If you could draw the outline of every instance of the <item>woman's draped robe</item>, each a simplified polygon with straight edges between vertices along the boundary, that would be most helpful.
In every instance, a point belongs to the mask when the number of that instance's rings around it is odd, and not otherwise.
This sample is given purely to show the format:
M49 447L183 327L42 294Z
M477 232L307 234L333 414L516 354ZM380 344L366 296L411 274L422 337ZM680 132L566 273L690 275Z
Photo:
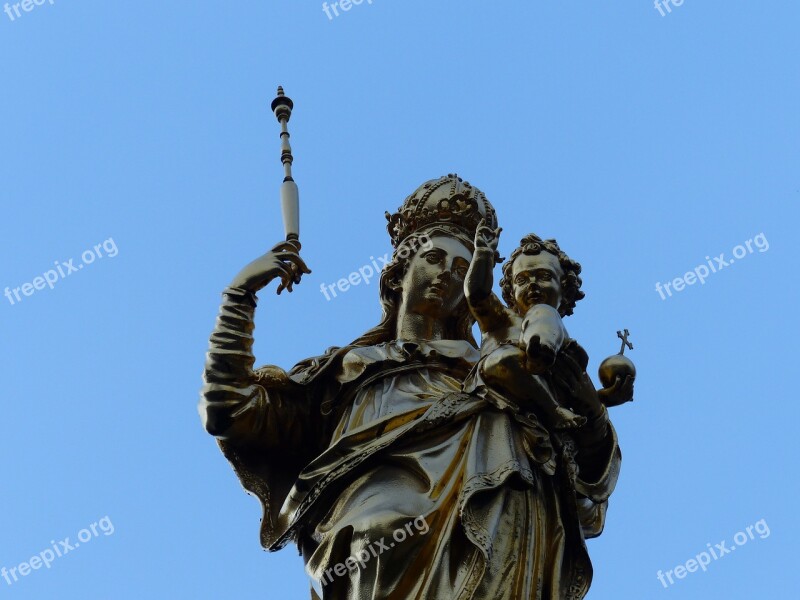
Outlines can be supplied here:
M480 353L466 341L394 342L364 347L345 347L299 364L287 375L272 366L253 372L252 337L255 296L229 288L210 344L200 411L207 429L216 436L246 489L259 497L263 504L262 545L274 551L295 540L303 555L317 595L324 599L429 599L556 600L584 598L593 572L583 539L602 532L607 502L619 472L620 452L610 422L600 440L591 446L589 477L579 467L587 451L565 436L551 438L532 415L525 415L480 384L465 394L463 384Z

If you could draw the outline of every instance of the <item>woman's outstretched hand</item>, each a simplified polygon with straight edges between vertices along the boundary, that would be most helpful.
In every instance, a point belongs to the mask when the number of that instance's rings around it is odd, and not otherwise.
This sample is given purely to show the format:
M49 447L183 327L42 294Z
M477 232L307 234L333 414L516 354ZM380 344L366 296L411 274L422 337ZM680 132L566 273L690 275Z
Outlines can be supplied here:
M612 386L598 390L598 395L605 406L610 407L618 406L633 400L634 390L634 378L630 375L625 376L624 378L618 375L615 380Z
M594 418L602 413L603 408L591 379L576 359L567 352L560 352L553 370L553 379L562 393L569 399L573 409L579 414Z
M293 285L299 283L303 274L310 274L311 271L299 256L300 244L294 240L288 240L275 245L270 251L253 261L241 270L233 280L231 286L255 293L269 284L273 280L279 277L281 281L277 289L279 295L284 289L293 292Z

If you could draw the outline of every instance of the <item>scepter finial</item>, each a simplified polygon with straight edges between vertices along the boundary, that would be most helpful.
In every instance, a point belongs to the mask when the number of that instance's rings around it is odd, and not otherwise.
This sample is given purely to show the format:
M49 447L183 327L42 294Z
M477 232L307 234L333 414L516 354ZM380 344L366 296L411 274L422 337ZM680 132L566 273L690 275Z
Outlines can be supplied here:
M284 167L284 179L281 188L281 198L282 210L286 239L299 240L299 192L292 176L292 169L293 157L289 139L288 125L293 108L293 102L284 92L282 86L278 86L276 98L271 102L271 108L281 126L281 160Z

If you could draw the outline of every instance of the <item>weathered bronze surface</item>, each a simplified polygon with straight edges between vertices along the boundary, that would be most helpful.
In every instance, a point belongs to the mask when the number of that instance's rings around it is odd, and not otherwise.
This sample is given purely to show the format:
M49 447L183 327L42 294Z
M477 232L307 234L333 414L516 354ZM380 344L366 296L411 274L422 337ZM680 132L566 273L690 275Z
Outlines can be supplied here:
M606 387L598 392L586 372L588 355L567 333L562 321L582 298L579 264L566 256L555 241L527 235L503 267L502 300L491 292L499 231L495 210L482 192L452 174L423 184L387 220L395 252L380 276L381 322L352 342L300 363L287 372L273 365L254 369L252 346L257 293L276 278L287 289L308 271L294 238L281 243L243 269L226 289L207 357L200 411L206 431L215 436L245 487L264 503L261 542L271 551L296 542L313 582L312 598L342 600L483 599L581 599L587 594L593 575L585 541L602 533L608 500L619 474L621 455L606 407L632 400L634 372L625 364L608 364ZM480 347L470 332L476 319L483 335Z

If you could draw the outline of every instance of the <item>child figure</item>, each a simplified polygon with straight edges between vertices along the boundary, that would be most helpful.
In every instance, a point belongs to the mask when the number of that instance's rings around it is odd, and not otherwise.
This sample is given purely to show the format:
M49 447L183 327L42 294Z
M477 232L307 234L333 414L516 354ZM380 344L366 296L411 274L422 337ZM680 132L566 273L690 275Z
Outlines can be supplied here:
M497 245L501 229L493 230L481 222L475 234L475 252L465 280L465 293L471 311L478 322L482 334L480 375L488 385L501 389L521 404L534 402L534 412L550 427L558 430L577 428L586 422L585 418L560 405L538 376L547 372L554 365L558 352L570 341L561 317L572 314L576 301L585 296L580 290L580 266L560 250L555 240L544 240L533 234L526 236L503 267L502 292L506 307L492 291L494 265ZM588 358L579 350L577 359L585 369Z

